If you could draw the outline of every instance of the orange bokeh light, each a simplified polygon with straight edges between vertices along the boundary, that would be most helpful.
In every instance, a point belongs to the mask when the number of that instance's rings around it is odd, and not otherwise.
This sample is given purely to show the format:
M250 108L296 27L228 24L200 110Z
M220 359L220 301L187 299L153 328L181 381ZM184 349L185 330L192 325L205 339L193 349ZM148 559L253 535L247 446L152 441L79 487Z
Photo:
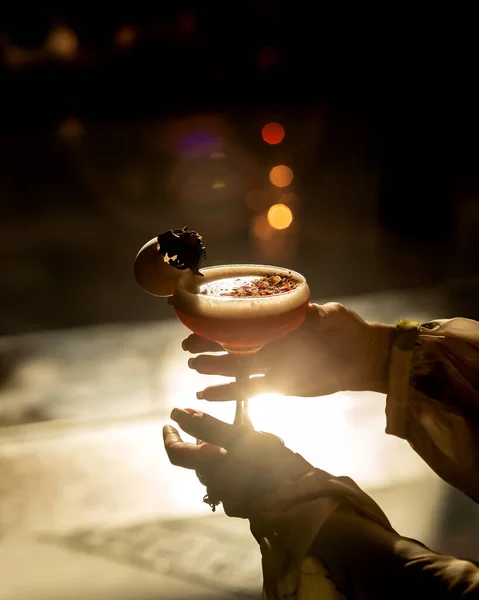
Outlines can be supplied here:
M274 233L267 219L266 215L256 216L252 221L252 230L255 237L259 240L263 241L267 241L271 239Z
M284 139L285 135L285 131L282 125L278 123L273 122L265 125L264 126L261 133L264 141L269 144L273 145L278 144Z
M131 25L121 25L117 30L114 35L114 43L118 46L123 48L127 48L134 44L138 36L138 32L137 28Z
M290 226L293 220L293 216L292 212L290 208L283 204L276 204L271 206L268 212L267 216L268 222L272 228L279 230L286 229Z
M79 41L77 35L71 28L62 25L54 27L50 32L46 41L46 45L48 50L59 58L67 60L75 58L77 56L79 49Z
M291 184L293 180L294 176L293 171L288 167L284 165L279 165L272 168L269 174L270 182L277 187L285 187Z
M73 139L80 138L83 134L85 130L84 126L80 120L74 117L69 117L60 123L57 132L60 137L64 139Z

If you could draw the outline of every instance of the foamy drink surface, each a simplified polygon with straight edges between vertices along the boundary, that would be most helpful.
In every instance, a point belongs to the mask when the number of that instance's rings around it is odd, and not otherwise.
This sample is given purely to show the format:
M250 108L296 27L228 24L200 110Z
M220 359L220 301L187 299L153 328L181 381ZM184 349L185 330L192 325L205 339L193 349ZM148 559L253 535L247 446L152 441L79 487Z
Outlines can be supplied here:
M275 315L292 310L309 300L310 292L303 276L283 268L254 265L228 265L221 267L210 267L203 270L204 277L186 276L180 279L175 295L174 304L178 309L193 315L217 318L227 318L244 319Z
M199 286L199 293L205 295L238 298L258 298L271 296L290 292L302 282L290 274L274 273L270 275L260 276L253 275L238 277L230 277L211 281Z

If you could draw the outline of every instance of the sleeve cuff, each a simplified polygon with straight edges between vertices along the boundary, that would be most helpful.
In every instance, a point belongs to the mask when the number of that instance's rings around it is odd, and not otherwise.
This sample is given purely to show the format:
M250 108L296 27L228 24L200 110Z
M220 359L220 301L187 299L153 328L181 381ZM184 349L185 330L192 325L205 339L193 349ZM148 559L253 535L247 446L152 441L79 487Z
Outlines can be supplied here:
M405 439L407 435L408 398L409 392L411 364L414 352L415 345L418 337L420 324L415 322L400 320L396 326L395 337L391 352L389 371L389 378L388 393L386 401L386 433Z

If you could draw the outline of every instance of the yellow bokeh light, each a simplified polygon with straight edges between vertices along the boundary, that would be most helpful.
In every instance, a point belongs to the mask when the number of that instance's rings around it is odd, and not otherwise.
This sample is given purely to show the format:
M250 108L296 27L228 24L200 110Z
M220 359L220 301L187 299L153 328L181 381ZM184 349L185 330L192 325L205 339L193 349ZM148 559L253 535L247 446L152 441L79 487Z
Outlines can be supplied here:
M274 204L269 210L267 216L268 221L271 227L275 229L280 230L288 228L291 224L293 220L293 216L292 212L290 208L283 204Z
M219 190L219 189L223 189L226 187L226 183L224 181L218 180L216 181L214 181L212 185L212 189Z
M288 167L284 165L279 165L272 168L269 174L270 182L277 187L285 187L291 184L293 180L294 176L293 171Z

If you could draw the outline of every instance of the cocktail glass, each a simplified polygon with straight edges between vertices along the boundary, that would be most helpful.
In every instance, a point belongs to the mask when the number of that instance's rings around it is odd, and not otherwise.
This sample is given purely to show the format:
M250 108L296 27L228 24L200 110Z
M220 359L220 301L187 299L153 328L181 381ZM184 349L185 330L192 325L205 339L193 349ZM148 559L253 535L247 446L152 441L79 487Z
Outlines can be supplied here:
M186 327L199 336L218 343L230 354L242 357L236 378L238 392L234 425L252 426L248 411L248 394L247 383L249 379L248 359L265 345L294 331L304 320L310 300L310 291L304 276L288 269L273 266L240 264L201 268L202 277L189 272L181 276L177 282L173 296L168 301L173 306L178 318ZM292 277L296 286L288 291L262 296L237 296L228 293L261 277L279 275Z

